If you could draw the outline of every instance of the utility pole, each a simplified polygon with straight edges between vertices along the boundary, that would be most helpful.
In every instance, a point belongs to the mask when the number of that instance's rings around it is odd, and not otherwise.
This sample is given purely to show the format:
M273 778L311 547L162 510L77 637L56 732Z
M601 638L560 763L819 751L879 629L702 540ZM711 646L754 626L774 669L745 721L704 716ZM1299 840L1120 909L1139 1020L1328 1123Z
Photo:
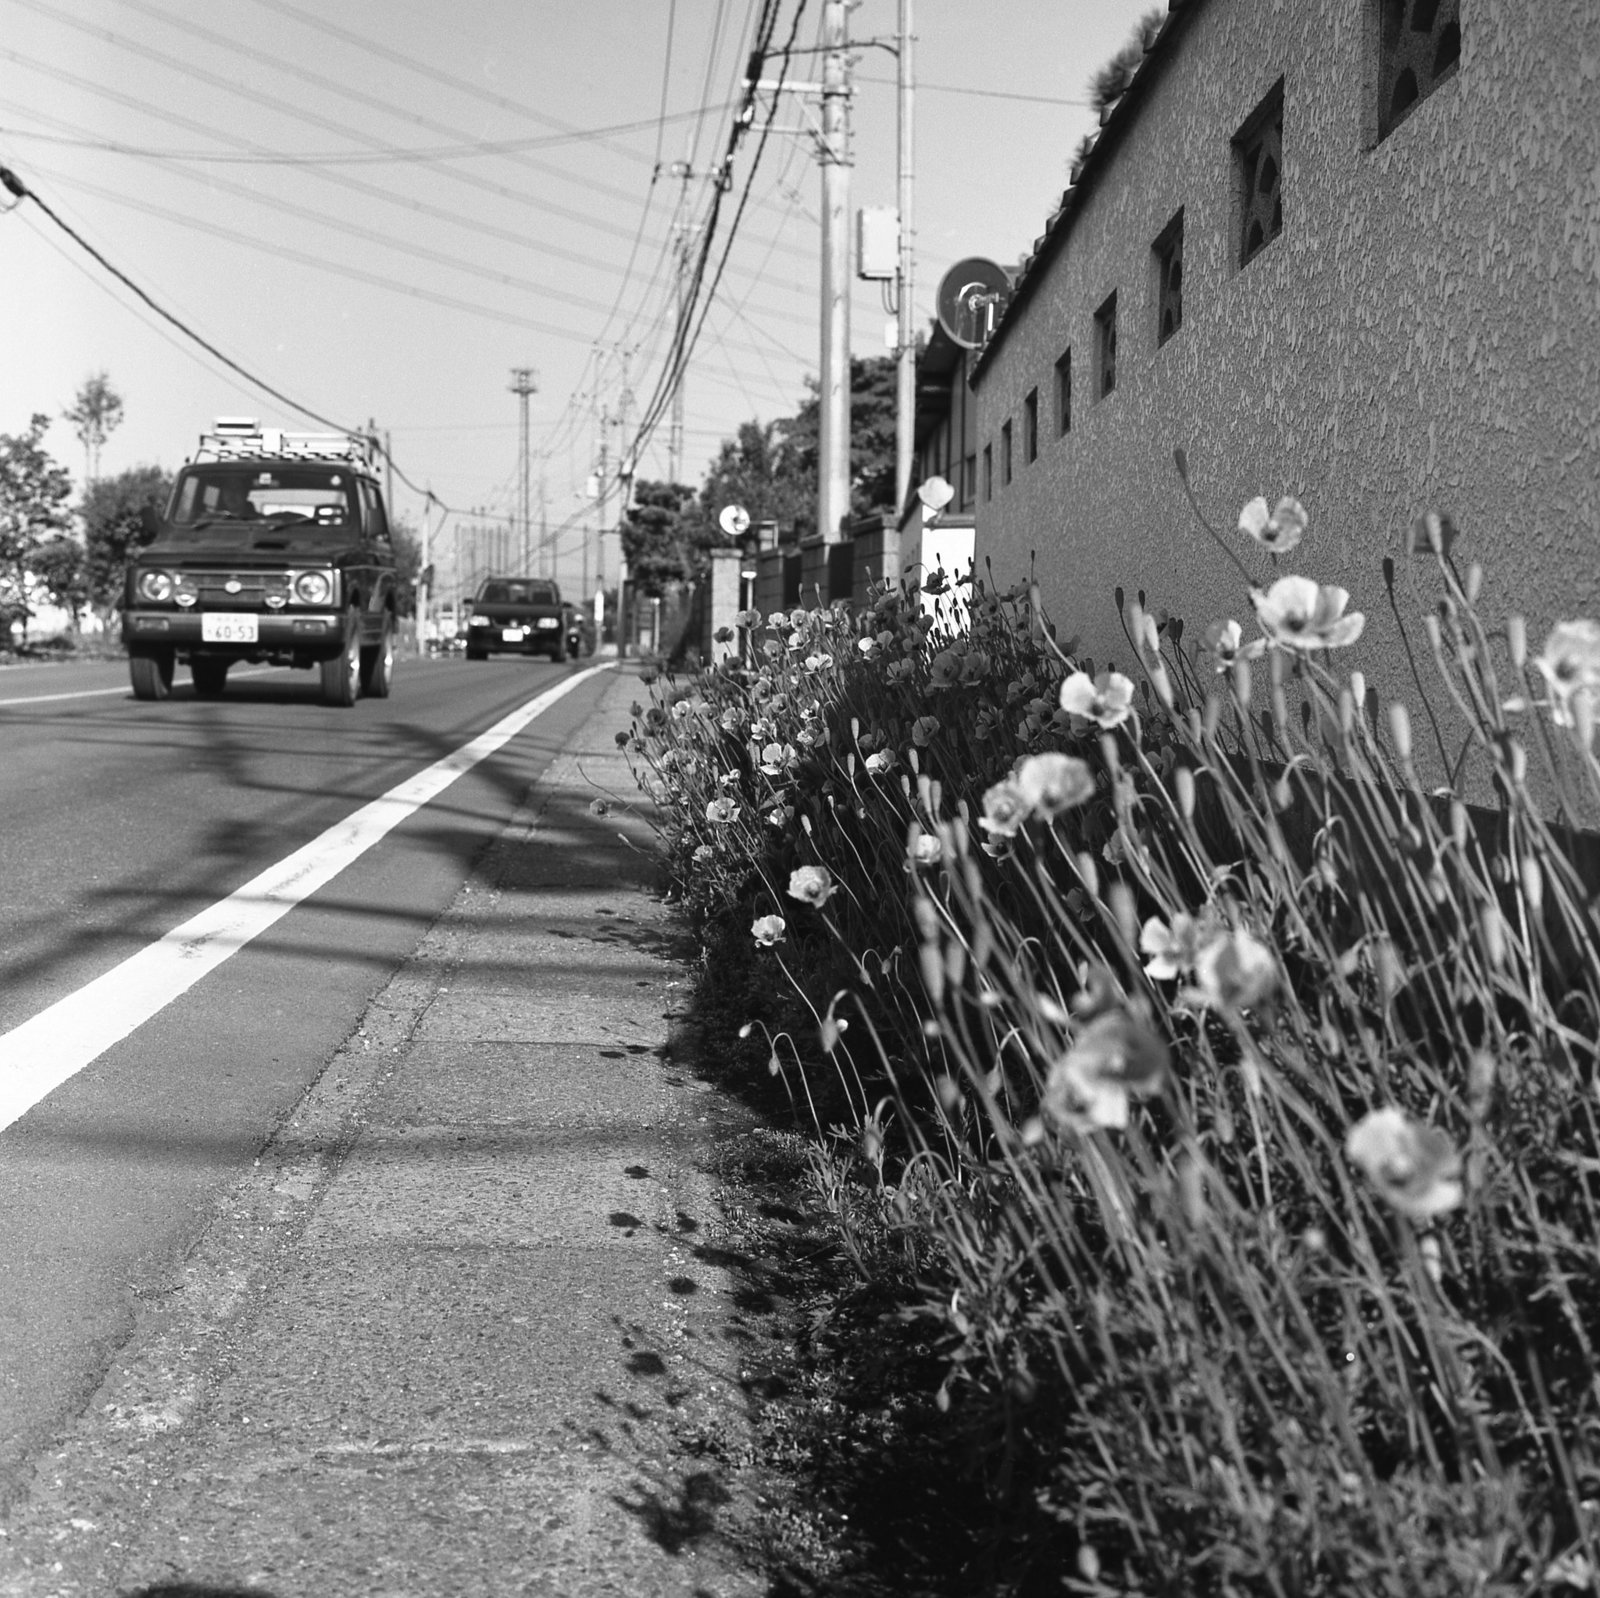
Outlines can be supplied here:
M513 368L509 389L519 397L520 421L518 470L519 492L520 558L518 574L529 575L531 519L530 491L529 408L529 397L537 391L536 374L532 368Z
M849 68L846 52L847 0L825 0L822 27L823 56L822 109L821 347L819 407L819 466L818 527L824 543L841 542L850 507L850 417L849 308L852 285L848 220L851 157L848 146Z
M670 415L668 481L675 483L680 482L684 444L684 400L685 374L680 374L679 381L674 385ZM692 245L699 230L695 224L679 223L674 225L677 263L676 296L676 326L682 327L685 305L685 284Z
M539 478L539 506L540 528L541 570L542 572L547 551L550 569L547 575L553 577L557 575L555 568L555 553L549 544L547 501L547 476L544 462L546 457L542 454Z
M913 123L912 0L899 0L897 53L898 239L897 330L896 519L902 514L910 490L913 464L916 394L916 346L914 316L914 237L912 223L913 187Z

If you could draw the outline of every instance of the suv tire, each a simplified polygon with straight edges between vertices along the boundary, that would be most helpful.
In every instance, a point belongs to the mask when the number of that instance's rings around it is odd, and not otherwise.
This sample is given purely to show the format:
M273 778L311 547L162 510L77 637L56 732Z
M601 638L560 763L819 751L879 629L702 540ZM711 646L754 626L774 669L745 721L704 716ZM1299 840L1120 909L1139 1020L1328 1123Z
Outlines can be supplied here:
M346 708L355 704L360 692L361 654L358 611L353 607L345 612L343 648L338 656L320 663L320 696L323 704Z
M170 692L174 674L174 657L169 651L156 655L132 655L129 660L131 685L136 699L153 701L166 699Z
M394 660L394 628L392 615L386 610L383 615L382 628L379 642L374 646L361 648L359 683L361 695L379 699L390 697Z
M200 698L213 699L221 697L224 691L231 660L206 657L197 657L191 660L191 672L195 695Z

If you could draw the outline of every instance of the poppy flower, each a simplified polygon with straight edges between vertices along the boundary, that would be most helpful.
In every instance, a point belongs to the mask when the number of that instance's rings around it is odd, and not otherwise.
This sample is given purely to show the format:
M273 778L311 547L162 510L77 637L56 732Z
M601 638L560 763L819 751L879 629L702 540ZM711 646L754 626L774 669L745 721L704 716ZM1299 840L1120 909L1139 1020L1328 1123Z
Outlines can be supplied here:
M1286 553L1299 545L1307 524L1307 516L1299 501L1289 496L1284 496L1270 513L1265 497L1258 496L1244 505L1239 518L1239 530L1272 553Z
M1348 1133L1345 1147L1347 1155L1392 1207L1413 1219L1426 1220L1460 1206L1462 1201L1461 1158L1448 1135L1440 1129L1413 1121L1396 1107L1385 1107L1368 1113Z
M1091 798L1095 791L1095 780L1087 762L1054 750L1026 757L1017 768L1014 781L1030 811L1048 820Z
M1103 672L1092 680L1085 672L1075 671L1062 682L1059 695L1060 708L1068 713L1094 721L1108 731L1120 725L1131 715L1134 686L1131 680L1117 672Z
M1552 720L1564 727L1576 725L1581 705L1591 728L1600 709L1600 623L1583 619L1557 623L1548 636L1542 653L1534 659L1534 665L1545 679L1550 689Z
M787 891L789 896L814 907L821 907L836 890L836 885L828 868L818 865L807 865L795 869L791 874Z
M1362 612L1343 614L1351 595L1338 586L1323 587L1307 577L1285 576L1274 582L1268 590L1252 590L1251 599L1263 629L1274 643L1300 652L1351 645L1360 635L1365 624Z
M1213 624L1207 631L1206 640L1217 674L1224 674L1231 670L1237 660L1259 658L1266 650L1266 640L1257 638L1246 644L1242 642L1242 630L1237 620L1231 619Z
M1102 1013L1082 1027L1068 1050L1052 1064L1044 1093L1043 1110L1058 1123L1080 1131L1127 1126L1131 1101L1158 1093L1169 1067L1170 1057L1166 1044L1147 1023L1123 1009Z
M993 837L1008 838L1015 836L1026 820L1029 812L1028 802L1014 779L1008 778L988 788L983 797L983 812L978 824Z

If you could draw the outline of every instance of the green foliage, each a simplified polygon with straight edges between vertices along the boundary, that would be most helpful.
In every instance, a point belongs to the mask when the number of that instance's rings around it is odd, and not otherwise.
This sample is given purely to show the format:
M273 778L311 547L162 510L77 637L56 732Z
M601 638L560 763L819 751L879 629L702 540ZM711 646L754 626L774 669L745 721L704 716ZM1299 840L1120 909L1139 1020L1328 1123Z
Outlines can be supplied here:
M109 435L120 424L123 414L123 401L111 385L107 374L102 371L87 378L79 389L72 408L63 413L63 418L72 424L77 437L85 450L86 484L92 484L97 477L100 451Z
M109 477L92 481L84 492L81 509L84 535L84 584L87 602L106 616L121 603L124 569L129 555L144 539L142 515L145 511L163 513L173 488L173 476L156 466L143 466Z
M621 525L622 550L628 563L629 579L637 593L656 598L699 575L702 547L694 538L685 515L694 493L687 485L642 479L634 484L632 496Z
M52 536L66 532L69 525L67 506L72 492L69 473L52 458L41 442L51 422L47 414L35 413L25 433L0 436L0 609L6 621L28 615L26 580L41 546Z
M896 454L896 361L891 357L851 358L850 454L851 512L855 518L893 509ZM820 395L815 381L808 380L808 395L793 419L781 424L790 471L811 490L803 525L808 532L815 526L820 432Z
M53 603L65 609L71 614L74 628L90 599L84 548L73 538L63 533L49 539L39 546L30 562L32 574Z
M391 516L389 523L390 535L396 558L397 615L410 617L415 615L417 587L422 569L422 549L420 535L414 527L403 518Z
M814 448L809 463L810 476L787 441L787 423L743 422L735 438L724 440L718 457L709 470L697 500L684 514L698 544L721 543L716 521L722 509L731 504L743 505L754 524L773 522L786 532L796 526L809 533L815 521L816 489Z
M1124 617L1142 688L1057 650L1033 594L881 592L867 610L741 616L743 659L655 688L630 740L686 915L713 946L737 937L771 971L756 1029L796 1100L918 1241L924 1315L944 1350L940 1396L978 1445L993 1514L1008 1518L1015 1559L1080 1594L1510 1594L1593 1589L1600 1537L1600 917L1556 816L1591 817L1600 806L1600 626L1566 622L1531 660L1518 619L1490 632L1437 522L1418 543L1442 588L1427 631L1441 694L1464 720L1473 765L1457 779L1496 800L1487 814L1420 783L1403 707L1381 723L1360 680L1340 680L1322 661L1361 627L1331 592L1292 578L1253 591L1263 639L1214 630L1211 651L1132 604ZM1305 519L1286 501L1270 521L1279 548L1293 548ZM830 1206L847 1252L860 1198ZM1240 526L1265 543L1266 506ZM1319 632L1285 611L1304 598Z

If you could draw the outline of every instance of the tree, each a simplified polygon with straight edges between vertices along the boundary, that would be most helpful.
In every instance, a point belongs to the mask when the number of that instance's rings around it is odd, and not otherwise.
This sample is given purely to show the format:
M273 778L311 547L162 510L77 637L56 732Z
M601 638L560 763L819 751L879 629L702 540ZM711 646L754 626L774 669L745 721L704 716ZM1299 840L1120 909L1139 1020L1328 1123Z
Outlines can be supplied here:
M32 574L52 602L70 612L72 633L78 633L81 614L89 600L85 550L72 536L60 534L47 539L39 546L30 562Z
M782 422L763 423L758 420L741 424L734 439L724 439L718 456L709 469L697 499L683 513L685 541L703 565L703 551L724 542L717 520L722 510L731 503L743 506L754 524L771 521L786 529L798 524L807 532L815 519L816 490L813 458L811 480L804 477L786 446Z
M396 559L396 594L398 615L407 617L415 615L416 593L422 566L420 536L414 527L402 517L391 517L389 524L390 535Z
M73 407L62 414L73 425L77 436L84 447L86 464L86 486L93 483L98 474L100 451L109 434L119 425L123 414L123 401L111 386L107 374L102 371L87 378L79 390Z
M880 511L895 511L897 364L892 356L851 359L851 411L850 472L852 517L864 517ZM809 498L808 530L815 524L820 448L820 393L815 380L807 379L808 395L794 418L778 425L782 433L785 475L805 485Z
M701 564L683 514L694 499L694 491L686 485L661 481L635 480L631 502L620 527L623 552L634 592L651 597L661 597L672 588L697 577Z
M0 625L8 638L10 623L20 619L24 624L31 613L27 601L27 578L38 551L47 538L67 531L69 524L67 506L71 493L70 474L43 449L42 439L50 424L50 416L35 412L26 433L0 436Z
M105 479L98 479L86 486L81 505L84 534L84 585L87 603L106 620L119 605L122 597L124 568L130 552L143 541L142 513L147 508L159 514L164 510L172 490L173 478L157 466L142 466Z

